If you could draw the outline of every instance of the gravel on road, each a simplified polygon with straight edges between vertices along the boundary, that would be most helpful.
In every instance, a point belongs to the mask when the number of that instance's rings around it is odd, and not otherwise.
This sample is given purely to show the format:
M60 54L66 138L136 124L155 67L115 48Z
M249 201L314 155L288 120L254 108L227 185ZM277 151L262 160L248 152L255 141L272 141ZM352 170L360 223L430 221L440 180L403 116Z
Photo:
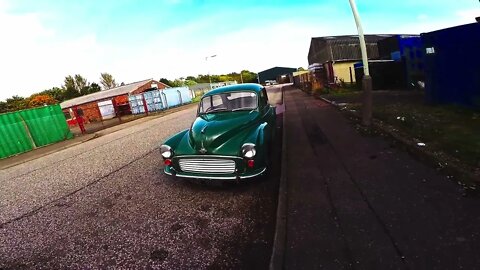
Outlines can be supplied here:
M169 136L190 126L195 114L195 109L187 109L127 128L74 147L2 171L0 181L0 269L76 269L107 268L200 269L265 268L268 264L273 232L278 179L276 173L267 180L233 185L205 185L169 178L162 173L163 165L158 150L159 144Z

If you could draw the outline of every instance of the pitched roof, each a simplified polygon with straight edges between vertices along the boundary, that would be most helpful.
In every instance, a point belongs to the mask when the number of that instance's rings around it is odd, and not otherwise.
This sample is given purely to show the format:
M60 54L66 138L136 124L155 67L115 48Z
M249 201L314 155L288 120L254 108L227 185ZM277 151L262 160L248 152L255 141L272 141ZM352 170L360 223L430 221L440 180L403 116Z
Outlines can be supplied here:
M310 65L316 63L324 63L328 61L353 60L361 59L361 54L360 43L358 35L344 35L342 36L337 36L315 37L312 38L308 55L308 60ZM381 34L379 35L365 35L365 39L368 55L372 59L377 59L379 56L377 44L378 41L393 36L389 34Z
M125 85L109 89L79 97L64 101L60 105L62 109L84 104L100 100L111 98L117 96L131 93L136 90L140 87L148 83L154 79L148 79L142 81L126 84Z

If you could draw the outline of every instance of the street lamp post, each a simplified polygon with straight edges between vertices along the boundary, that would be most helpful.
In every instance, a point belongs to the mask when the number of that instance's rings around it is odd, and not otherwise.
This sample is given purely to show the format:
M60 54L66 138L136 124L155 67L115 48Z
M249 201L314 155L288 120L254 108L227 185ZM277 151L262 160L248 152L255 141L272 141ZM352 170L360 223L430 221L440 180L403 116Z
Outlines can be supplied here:
M362 121L363 126L370 126L372 119L372 79L369 72L368 59L365 39L363 29L356 5L355 0L349 0L359 35L360 46L362 55L362 59L364 72L364 76L362 81L363 95Z
M209 89L212 90L211 81L210 72L210 68L208 67L208 73L209 85ZM207 66L208 64L208 58L213 58L217 56L218 55L213 55L205 57L205 61L207 62Z

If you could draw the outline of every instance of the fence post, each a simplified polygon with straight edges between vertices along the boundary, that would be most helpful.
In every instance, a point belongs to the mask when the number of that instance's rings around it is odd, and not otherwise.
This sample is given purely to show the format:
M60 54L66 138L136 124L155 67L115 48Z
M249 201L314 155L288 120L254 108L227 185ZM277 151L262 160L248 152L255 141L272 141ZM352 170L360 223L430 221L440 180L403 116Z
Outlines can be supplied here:
M83 119L83 115L79 115L78 111L78 107L76 105L73 110L75 118L80 129L82 134L85 134L86 132Z
M23 117L22 117L20 113L18 113L18 117L19 116L21 120L27 135L27 136L29 139L32 145L33 149L36 149L37 147L35 143L35 141L34 141L28 126L26 122Z
M146 101L144 94L145 93L141 93L144 107L145 113L148 117L148 109Z

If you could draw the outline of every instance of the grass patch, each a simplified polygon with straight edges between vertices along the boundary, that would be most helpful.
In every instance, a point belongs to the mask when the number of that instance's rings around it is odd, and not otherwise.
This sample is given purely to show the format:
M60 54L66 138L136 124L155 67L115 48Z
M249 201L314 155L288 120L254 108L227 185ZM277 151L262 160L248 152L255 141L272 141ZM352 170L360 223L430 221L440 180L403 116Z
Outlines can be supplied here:
M334 97L338 97L355 96L360 96L362 92L354 89L342 88L337 88L335 89L323 89L321 93L323 94L321 95L326 95Z
M374 117L394 126L403 132L435 149L437 149L457 158L466 164L475 167L480 167L480 113L470 110L453 106L429 106L421 104L389 104L391 105L374 106Z
M192 99L192 103L195 103L200 102L201 98L201 96L196 96L196 97Z

